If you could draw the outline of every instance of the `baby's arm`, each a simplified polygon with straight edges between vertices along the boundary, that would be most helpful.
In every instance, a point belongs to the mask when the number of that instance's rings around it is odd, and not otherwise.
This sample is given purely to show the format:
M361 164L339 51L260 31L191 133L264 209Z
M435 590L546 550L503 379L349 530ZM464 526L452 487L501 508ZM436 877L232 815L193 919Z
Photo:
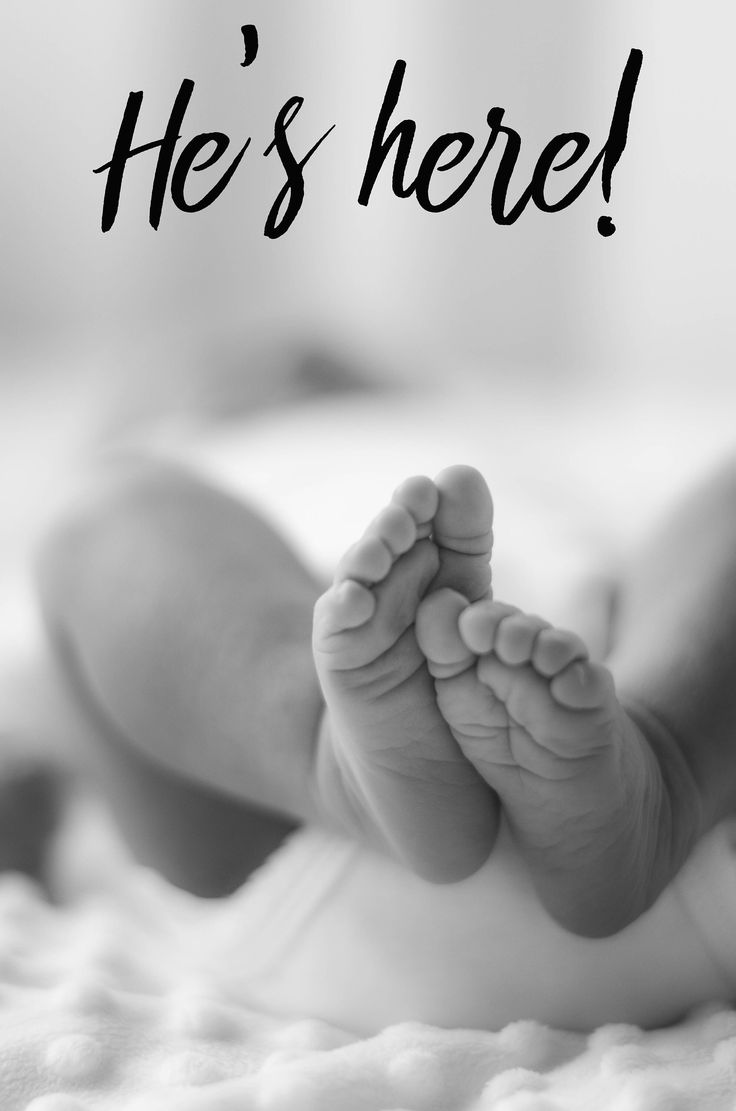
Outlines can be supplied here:
M295 819L314 820L318 817L310 786L312 751L322 704L310 648L312 609L319 588L278 535L248 508L180 469L151 462L120 469L101 484L101 490L56 530L42 553L39 578L44 611L60 668L97 735L95 756L112 800L134 846L175 881L213 894L236 885L293 823L254 813L252 805Z

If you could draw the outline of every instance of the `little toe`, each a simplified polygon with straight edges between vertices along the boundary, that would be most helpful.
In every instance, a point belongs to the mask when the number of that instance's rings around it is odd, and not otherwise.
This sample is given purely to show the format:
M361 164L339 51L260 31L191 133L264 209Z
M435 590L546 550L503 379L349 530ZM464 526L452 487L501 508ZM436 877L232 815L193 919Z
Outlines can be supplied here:
M615 688L612 676L604 666L586 660L573 662L553 678L550 684L550 690L553 697L558 704L571 709L591 710L603 707L615 698Z
M494 651L503 662L511 666L516 666L527 663L531 660L536 640L544 629L549 628L549 623L536 616L519 613L502 618L497 628L494 645Z
M370 590L354 581L346 580L329 589L316 603L314 613L314 633L315 643L323 650L329 650L328 640L340 633L360 627L373 617L376 607L376 600Z
M483 599L468 606L460 616L458 624L460 636L468 649L477 655L483 655L491 651L494 645L498 625L505 618L519 613L518 608L489 599Z
M507 725L515 734L514 761L524 768L531 769L542 751L551 759L578 754L577 736L571 736L569 708L560 706L551 693L549 681L538 674L531 665L511 667L501 661L494 652L478 659L476 673L480 684L488 688L502 706Z
M393 563L393 556L386 544L377 535L366 535L349 549L339 562L335 574L335 581L352 580L370 585L381 581L387 576Z
M395 491L392 498L392 504L400 506L408 512L413 519L416 527L417 535L421 538L428 536L432 527L432 522L438 508L439 500L439 494L435 483L426 476L412 476L404 481Z
M458 631L458 619L468 604L467 599L455 591L446 588L431 593L420 604L416 617L415 632L418 644L427 661L430 673L436 678L446 678L457 675L473 663L474 657L463 642Z
M572 632L549 627L541 631L535 642L532 657L532 664L540 674L550 678L556 675L574 661L584 661L588 659L588 650L582 639Z
M394 558L407 552L417 540L417 526L411 513L402 505L395 503L382 510L369 526L365 534L365 538L374 537L378 539L387 547Z
M507 709L512 720L521 723L527 709L534 707L533 712L538 717L540 697L550 706L554 705L549 689L548 682L536 674L530 666L514 668L510 667L499 659L494 651L478 658L476 670L479 681L491 690ZM521 705L522 710L521 714L517 711Z

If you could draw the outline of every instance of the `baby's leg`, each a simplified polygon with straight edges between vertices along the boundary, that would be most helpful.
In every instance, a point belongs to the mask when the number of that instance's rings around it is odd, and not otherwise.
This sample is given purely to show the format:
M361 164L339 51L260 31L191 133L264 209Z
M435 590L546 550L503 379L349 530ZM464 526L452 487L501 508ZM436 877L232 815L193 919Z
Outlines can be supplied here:
M314 657L328 708L317 754L320 794L347 825L374 837L415 872L437 882L460 880L476 871L487 858L495 839L499 814L495 794L464 757L436 705L433 684L415 637L414 624L418 605L428 590L446 582L457 583L473 597L485 595L490 584L491 502L485 482L472 468L456 467L444 471L433 484L428 478L408 479L338 566L334 584L315 606Z
M608 661L623 699L655 745L667 752L674 747L684 759L697 788L697 801L678 809L678 820L687 832L710 828L724 817L736 813L736 459L732 461L682 500L631 562L621 588L611 654Z
M469 606L461 595L445 589L427 598L417 617L417 635L435 679L438 704L464 754L499 795L511 832L528 866L538 894L553 916L570 929L593 936L613 932L644 910L647 901L638 874L641 855L648 849L641 836L648 821L658 818L663 795L656 763L640 730L619 704L609 671L589 661L585 646L574 634L561 631L510 606L489 599ZM625 885L610 882L613 875L626 877Z
M439 704L461 748L499 794L538 891L550 911L569 929L598 936L621 928L647 908L674 876L700 835L736 807L736 516L736 475L732 468L674 516L635 564L624 583L615 645L608 670L590 662L581 641L511 607L488 601L471 606L450 590L428 597L417 618L418 637L436 680Z
M57 661L82 715L91 756L133 848L177 883L203 894L221 894L239 884L294 824L276 814L315 821L319 815L309 788L315 734L323 706L310 648L312 610L319 587L279 536L247 507L177 468L148 464L122 468L99 485L101 490L54 533L41 556L39 577L44 611Z
M316 639L323 679L337 715L351 726L337 736L324 711L309 640L316 584L280 538L246 506L175 468L151 464L123 471L51 538L41 561L40 583L46 618L60 665L83 710L111 799L138 852L180 884L210 894L233 887L286 829L274 819L265 831L247 802L304 820L336 824L352 835L372 837L387 825L371 813L365 822L335 803L336 766L330 764L334 738L353 759L362 742L388 743L376 726L382 714L397 712L392 731L402 741L411 718L427 775L413 778L406 747L406 778L387 767L378 802L389 799L388 842L419 870L427 860L436 879L473 872L488 855L496 832L496 798L461 754L436 708L431 681L413 639L412 625L420 595L431 585L449 581L479 598L490 582L490 497L479 475L468 468L449 469L439 480L439 490L428 480L403 488L415 522L400 498L376 523L372 549L359 545L344 563L345 576L359 573L372 584L389 572L374 593L388 626L403 622L399 643L378 644L380 615L341 639L363 653L379 651L380 659L353 666L342 650L330 656L327 625L340 615L327 594L318 607ZM389 689L373 702L360 685L383 664ZM392 566L362 569L359 561L376 548ZM415 816L408 824L411 845L390 835L405 828L405 813ZM400 691L390 682L391 661L399 664ZM415 494L430 495L430 506L415 505ZM396 559L388 553L394 541L404 553Z

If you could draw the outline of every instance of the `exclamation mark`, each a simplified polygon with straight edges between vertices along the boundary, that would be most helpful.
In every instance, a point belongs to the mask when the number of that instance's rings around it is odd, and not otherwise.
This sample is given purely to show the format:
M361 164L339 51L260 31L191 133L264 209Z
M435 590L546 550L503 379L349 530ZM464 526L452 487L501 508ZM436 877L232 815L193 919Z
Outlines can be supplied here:
M641 50L632 48L621 79L602 165L602 191L605 202L610 203L612 174L621 157L627 142L629 122L633 98L642 64L643 54ZM597 226L598 231L604 238L614 234L616 227L609 215L603 215L598 219Z

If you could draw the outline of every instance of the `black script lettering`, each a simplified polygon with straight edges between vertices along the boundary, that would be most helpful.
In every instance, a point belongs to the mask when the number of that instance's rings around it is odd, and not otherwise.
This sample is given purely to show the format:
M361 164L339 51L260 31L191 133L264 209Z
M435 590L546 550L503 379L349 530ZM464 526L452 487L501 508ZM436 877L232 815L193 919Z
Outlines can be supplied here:
M277 196L269 212L264 229L264 235L272 239L279 238L288 230L300 210L304 197L304 181L303 168L314 153L334 128L333 124L299 161L294 157L288 141L287 130L304 103L304 97L293 96L285 103L278 115L274 125L274 138L264 152L264 156L268 156L275 148L287 175L287 179ZM281 211L288 196L285 211Z
M406 198L415 193L418 202L423 209L433 212L445 211L455 204L468 192L485 162L495 140L495 136L491 136L478 160L463 180L443 201L432 201L429 192L433 174L454 168L466 158L475 144L474 137L466 132L452 132L438 137L430 146L421 161L415 180L407 184L405 180L408 162L416 132L416 122L408 118L397 124L387 138L385 132L399 98L406 69L406 62L399 58L394 66L379 114L363 179L357 202L367 207L378 176L393 145L398 142L392 175L392 189L396 196ZM441 162L442 156L454 146L456 150L445 162Z
M504 123L505 109L496 105L486 116L489 134L484 148L462 181L442 200L431 200L430 190L435 174L457 167L468 157L475 144L473 136L463 131L447 133L432 142L421 160L415 180L407 181L408 165L417 129L416 120L403 119L388 130L400 96L406 71L406 61L398 59L393 68L378 116L357 202L367 207L380 173L393 150L394 159L391 174L392 191L397 197L406 198L414 194L420 206L431 213L445 211L463 198L477 178L498 138L504 136L504 147L491 185L490 212L495 223L506 226L515 224L531 201L541 211L551 213L565 209L581 195L602 164L602 189L605 201L610 201L612 173L625 148L632 102L643 58L641 50L632 49L621 80L607 141L575 182L556 201L549 196L550 176L579 164L591 144L589 136L577 130L553 136L539 155L529 183L514 202L509 203L509 191L522 146L521 137L517 131ZM601 235L612 235L616 227L607 215L597 222Z
M392 146L398 141L398 148L392 174L392 186L395 196L408 197L413 191L413 185L406 187L404 183L404 176L416 131L416 123L412 120L404 120L395 127L388 138L384 139L385 131L399 98L406 69L406 62L400 58L395 64L387 87L374 132L370 152L357 202L364 206L368 205L375 182Z
M184 78L176 97L163 137L136 147L132 145L143 98L143 92L130 92L110 161L95 169L94 173L107 172L101 224L102 231L107 232L114 224L118 212L124 172L129 159L149 150L160 148L153 179L149 211L149 223L155 230L159 227L166 191L175 151L183 122L194 88L194 81ZM220 179L199 201L190 203L184 199L184 187L189 170L199 171L211 166L220 159L231 140L220 131L200 135L189 141L179 157L172 176L172 199L179 209L189 212L201 210L213 202L221 193L232 177L249 144L249 138ZM196 166L193 161L208 143L214 143L214 152Z
M190 141L185 147L178 159L172 175L171 186L171 195L176 207L183 211L194 212L206 208L218 198L233 176L250 142L249 138L215 185L197 202L187 202L184 196L184 188L189 171L199 172L214 164L224 153L230 142L229 138L221 132L201 134ZM198 164L194 165L194 160L201 150L210 143L214 144L214 150L211 155Z
M259 45L258 34L256 26L252 24L248 24L241 27L241 32L243 37L244 53L244 60L240 63L241 67L246 68L254 62L257 54Z

